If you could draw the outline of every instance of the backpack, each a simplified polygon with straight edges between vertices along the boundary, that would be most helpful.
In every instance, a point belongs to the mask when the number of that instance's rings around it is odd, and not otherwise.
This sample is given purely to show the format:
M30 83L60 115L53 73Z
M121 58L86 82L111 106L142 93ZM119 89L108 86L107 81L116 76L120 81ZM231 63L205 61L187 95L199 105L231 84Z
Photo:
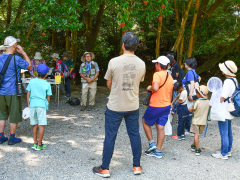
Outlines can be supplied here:
M80 105L80 100L78 98L72 97L68 99L67 103L68 103L73 106Z
M240 115L240 89L237 81L237 85L233 78L228 78L231 79L233 81L236 88L232 95L232 96L227 98L228 102L230 102L229 100L230 98L233 102L235 110L229 113L231 114L231 115L235 117L239 117Z

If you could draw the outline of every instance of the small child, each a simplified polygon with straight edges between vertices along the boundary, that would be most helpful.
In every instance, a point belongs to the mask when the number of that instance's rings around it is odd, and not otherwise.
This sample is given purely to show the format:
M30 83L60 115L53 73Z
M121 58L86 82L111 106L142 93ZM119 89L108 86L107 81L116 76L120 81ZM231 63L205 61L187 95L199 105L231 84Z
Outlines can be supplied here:
M199 134L202 134L207 122L207 118L209 110L209 101L207 98L208 90L206 86L202 85L201 86L197 86L196 89L197 99L194 104L192 108L191 106L188 111L193 112L194 116L192 120L192 122L190 130L193 134L194 132L194 141L192 145L191 146L191 150L194 151L197 156L199 156L201 152L201 150L199 147Z
M171 105L173 109L173 105L178 99L178 101L175 105L177 110L178 118L178 122L177 135L173 136L172 137L172 138L180 140L185 140L185 127L186 119L188 118L192 118L190 117L192 116L188 116L190 113L188 110L187 105L187 92L183 87L181 82L176 82L174 85L173 91L177 91L178 94L174 100L173 100ZM191 122L191 119L190 120Z
M33 127L32 131L33 133L33 137L34 143L32 147L32 149L36 150L40 150L44 149L48 146L41 143L44 135L45 126L47 125L46 112L47 109L48 111L48 105L50 101L50 97L52 94L51 87L50 83L44 80L47 76L48 72L50 68L44 64L40 64L37 68L38 77L30 80L30 81L27 88L27 97L28 107L30 107L30 123ZM37 134L38 136L38 141L37 138Z

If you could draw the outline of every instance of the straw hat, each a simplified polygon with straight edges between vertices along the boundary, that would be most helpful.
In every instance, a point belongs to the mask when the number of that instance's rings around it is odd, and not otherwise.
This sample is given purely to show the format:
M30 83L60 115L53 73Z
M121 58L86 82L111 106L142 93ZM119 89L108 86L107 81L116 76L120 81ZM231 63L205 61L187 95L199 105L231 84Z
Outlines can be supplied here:
M58 53L54 53L50 56L53 58L61 59L60 58Z
M42 59L41 53L40 52L36 52L34 58L35 59Z
M207 87L208 86L202 85L200 86L196 86L196 89L203 98L207 99L207 95L209 91Z
M229 60L228 60L223 63L219 63L219 67L222 72L227 75L232 76L236 76L235 73L236 73L238 69L236 65L233 61Z
M81 58L81 61L84 62L85 62L85 55L87 54L91 54L91 59L92 61L95 57L95 55L91 52L85 52Z

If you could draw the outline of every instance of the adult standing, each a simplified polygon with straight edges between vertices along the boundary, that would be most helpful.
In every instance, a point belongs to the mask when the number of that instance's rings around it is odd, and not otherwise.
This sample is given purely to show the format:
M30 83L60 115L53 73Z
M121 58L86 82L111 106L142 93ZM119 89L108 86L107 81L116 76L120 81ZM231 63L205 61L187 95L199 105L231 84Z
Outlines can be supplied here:
M42 57L40 52L36 52L34 58L33 60L32 58L32 67L29 71L33 78L34 76L34 78L37 77L37 67L41 64L45 64L46 66L46 63L44 59Z
M69 97L71 96L71 80L72 76L71 74L74 68L73 67L73 61L71 57L70 57L68 53L64 52L62 56L63 58L64 72L65 84L66 96Z
M148 152L147 150L144 155L151 156L158 158L162 158L162 153L161 151L162 147L165 137L165 133L164 128L168 120L168 116L170 112L171 106L172 95L174 83L173 82L173 78L166 71L170 62L168 58L165 56L161 56L156 60L151 61L155 64L156 72L154 73L153 78L152 85L149 85L147 88L148 91L152 91L153 93L150 99L150 103L142 119L144 130L149 141L149 146ZM157 134L157 144L154 142L151 128L156 122Z
M141 159L141 140L139 132L139 85L144 79L146 69L145 68L145 64L140 58L135 55L135 52L139 43L139 39L135 33L130 31L125 33L123 37L122 43L123 55L117 57L110 60L106 74L104 78L107 80L107 85L110 90L110 94L106 112L105 113L105 136L103 152L102 165L98 167L93 167L93 173L103 177L110 177L109 165L112 157L116 138L119 127L123 117L125 120L127 130L130 140L132 149L133 157L133 166L134 174L141 174L140 157Z
M89 91L89 102L88 111L90 111L95 104L95 99L97 88L97 82L99 74L99 69L98 64L94 61L92 60L96 57L95 56L92 52L85 52L81 58L81 60L83 63L81 64L79 72L81 77L82 87L81 109L81 111L85 110L87 103L87 99L88 93Z
M218 151L211 155L215 158L224 159L226 160L231 156L231 152L233 140L232 129L231 122L234 118L227 109L229 103L232 103L231 97L234 92L239 85L235 74L237 73L237 69L238 69L236 65L233 61L229 60L228 60L223 63L220 63L219 66L220 70L221 70L223 75L225 75L226 79L223 84L223 86L221 94L220 102L226 104L225 113L225 121L218 121L219 130L221 138L221 151Z
M17 72L17 78L20 79L20 73L21 69L31 69L32 67L31 62L29 58L20 45L17 45L17 39L11 36L7 36L4 41L4 45L6 48L6 52L0 56L0 71L1 71L8 57L9 56L13 55L7 69L2 83L0 87L0 140L0 144L8 140L8 145L12 145L21 141L21 139L15 137L15 135L18 123L22 121L22 101L21 96L17 96L16 77L16 70ZM9 140L4 135L5 122L10 115L10 133ZM16 50L21 54L22 54L25 60L23 60L20 56L14 55Z

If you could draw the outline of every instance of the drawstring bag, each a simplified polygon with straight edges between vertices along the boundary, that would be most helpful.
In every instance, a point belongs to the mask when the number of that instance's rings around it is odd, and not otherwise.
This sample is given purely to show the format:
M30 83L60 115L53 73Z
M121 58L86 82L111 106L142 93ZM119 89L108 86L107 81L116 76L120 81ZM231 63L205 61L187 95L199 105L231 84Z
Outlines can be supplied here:
M68 99L67 103L68 103L73 106L80 105L80 100L78 98L72 97Z

